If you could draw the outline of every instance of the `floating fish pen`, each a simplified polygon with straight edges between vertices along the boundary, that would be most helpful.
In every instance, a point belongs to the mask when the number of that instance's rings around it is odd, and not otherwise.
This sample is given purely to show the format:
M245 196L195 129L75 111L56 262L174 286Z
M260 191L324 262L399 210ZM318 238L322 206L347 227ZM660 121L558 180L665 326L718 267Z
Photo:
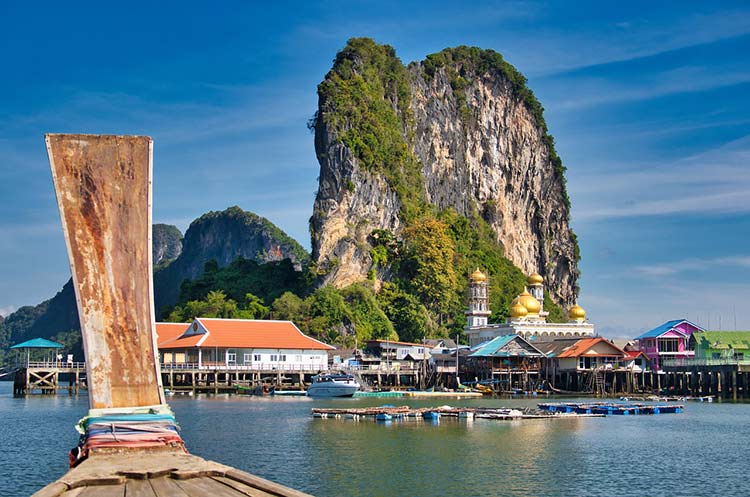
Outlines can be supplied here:
M683 402L687 401L704 402L713 402L715 397L711 396L661 396L652 395L648 396L623 396L618 399L625 402L632 401L662 402Z
M448 417L460 419L487 419L508 420L531 419L566 419L582 417L605 417L603 413L582 413L555 411L555 412L536 409L482 408L452 407L448 406L421 408L414 408L407 406L381 406L379 407L357 408L312 408L312 414L313 418L334 419L370 420L383 422L410 419L432 421L437 421L442 417Z
M681 412L685 407L680 404L671 404L613 403L600 402L588 403L562 403L541 403L537 405L539 409L546 412L574 413L579 414L625 415L643 415L666 414L676 414Z

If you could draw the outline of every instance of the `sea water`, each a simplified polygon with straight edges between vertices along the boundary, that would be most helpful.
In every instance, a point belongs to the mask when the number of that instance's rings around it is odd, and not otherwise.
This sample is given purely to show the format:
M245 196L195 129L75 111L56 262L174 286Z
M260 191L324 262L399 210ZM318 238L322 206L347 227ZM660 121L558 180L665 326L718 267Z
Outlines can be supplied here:
M683 496L750 495L747 472L750 467L750 404L688 402L681 414L552 420L499 421L441 418L439 422L426 422L418 418L379 424L369 420L313 419L310 408L381 405L382 399L321 399L225 396L169 397L190 452L249 472L321 497L326 496ZM71 397L67 395L12 398L12 384L0 382L0 496L27 496L67 471L67 451L78 442L74 424L88 411L87 396ZM450 401L451 405L523 408L535 405L536 399L485 399ZM398 399L398 405L437 406L448 401Z

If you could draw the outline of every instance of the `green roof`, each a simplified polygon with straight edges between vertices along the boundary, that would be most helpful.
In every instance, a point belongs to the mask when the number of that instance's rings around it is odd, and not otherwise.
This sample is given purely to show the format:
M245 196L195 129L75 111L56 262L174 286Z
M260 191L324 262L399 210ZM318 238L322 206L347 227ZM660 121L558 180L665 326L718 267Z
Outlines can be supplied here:
M703 350L712 349L750 349L750 331L706 331L692 334L698 344Z
M53 348L57 349L64 348L62 344L49 340L42 338L35 338L30 340L14 345L10 347L11 349L34 348Z

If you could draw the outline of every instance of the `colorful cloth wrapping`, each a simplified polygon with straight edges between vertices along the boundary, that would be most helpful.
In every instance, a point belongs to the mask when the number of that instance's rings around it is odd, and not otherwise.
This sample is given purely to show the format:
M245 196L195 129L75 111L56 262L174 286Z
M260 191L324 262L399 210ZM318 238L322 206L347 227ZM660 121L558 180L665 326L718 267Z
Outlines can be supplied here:
M179 428L169 406L164 405L143 408L95 410L90 410L89 415L80 420L76 428L81 434L78 446L71 451L70 458L71 467L75 466L87 457L91 449L98 448L145 448L163 446L176 446L184 450L184 443L179 434Z

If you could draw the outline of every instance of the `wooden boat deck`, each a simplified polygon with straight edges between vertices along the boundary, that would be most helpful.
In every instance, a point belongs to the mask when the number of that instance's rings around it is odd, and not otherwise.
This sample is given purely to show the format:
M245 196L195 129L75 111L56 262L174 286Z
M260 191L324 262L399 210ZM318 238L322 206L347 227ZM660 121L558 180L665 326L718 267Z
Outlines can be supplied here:
M309 495L233 468L192 455L174 452L144 453L140 451L131 451L131 453L103 454L94 455L56 481L37 492L31 497L177 497L200 496L223 497L304 497Z

